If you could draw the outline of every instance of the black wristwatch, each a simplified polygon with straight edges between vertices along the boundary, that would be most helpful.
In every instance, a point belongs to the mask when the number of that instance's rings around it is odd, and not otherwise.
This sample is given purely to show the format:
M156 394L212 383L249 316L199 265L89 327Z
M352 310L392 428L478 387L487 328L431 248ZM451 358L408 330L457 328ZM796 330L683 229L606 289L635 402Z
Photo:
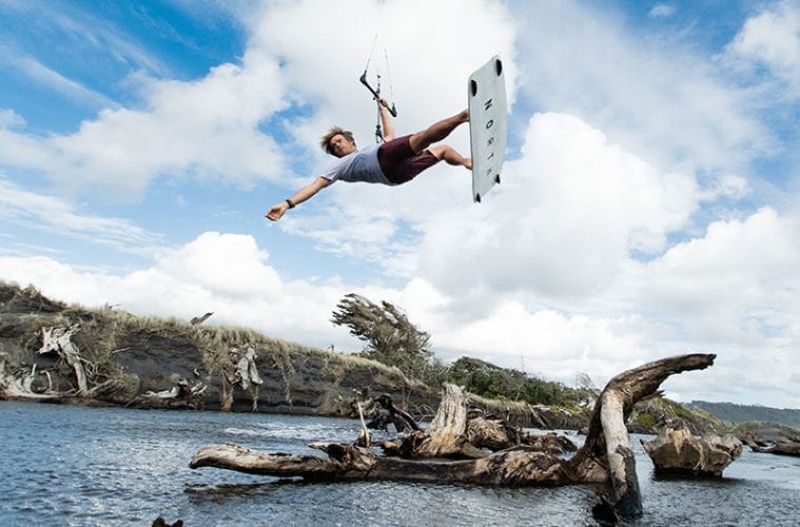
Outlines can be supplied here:
M296 208L294 207L296 206L295 204L292 200L287 198L285 201L288 205L290 209Z

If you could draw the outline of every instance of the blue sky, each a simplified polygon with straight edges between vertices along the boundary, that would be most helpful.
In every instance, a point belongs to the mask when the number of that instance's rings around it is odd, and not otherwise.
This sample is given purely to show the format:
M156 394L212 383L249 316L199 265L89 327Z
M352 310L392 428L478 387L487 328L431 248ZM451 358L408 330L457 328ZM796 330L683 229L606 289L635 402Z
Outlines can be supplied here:
M136 314L186 318L213 310L209 323L251 326L271 336L349 353L362 345L328 320L338 300L350 292L395 303L432 336L433 352L445 361L468 355L569 384L584 372L600 387L619 371L661 357L696 351L718 353L714 368L668 380L667 396L798 408L800 372L800 251L798 110L800 106L800 5L795 1L637 1L353 0L349 2L229 0L154 0L149 2L0 0L0 279L35 286L52 297L89 306L115 304ZM314 177L330 162L317 145L318 137L334 123L353 129L360 145L371 143L376 109L359 82L377 31L379 38L369 74L381 73L398 109L395 129L408 134L465 107L467 76L496 53L504 59L509 101L509 144L502 182L479 204L472 204L468 171L438 165L410 184L395 188L337 183L274 224L263 218L265 211ZM469 151L465 126L447 139L457 150Z

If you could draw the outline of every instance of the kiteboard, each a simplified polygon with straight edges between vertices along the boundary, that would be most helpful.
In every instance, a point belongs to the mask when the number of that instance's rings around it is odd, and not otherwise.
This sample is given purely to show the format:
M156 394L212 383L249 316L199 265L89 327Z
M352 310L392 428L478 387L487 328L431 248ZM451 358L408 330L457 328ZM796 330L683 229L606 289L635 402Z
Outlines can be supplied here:
M472 165L472 189L474 202L478 202L495 184L500 183L500 175L505 156L507 133L507 101L503 71L503 64L499 56L495 56L471 75L468 82L468 105L470 116L470 142Z

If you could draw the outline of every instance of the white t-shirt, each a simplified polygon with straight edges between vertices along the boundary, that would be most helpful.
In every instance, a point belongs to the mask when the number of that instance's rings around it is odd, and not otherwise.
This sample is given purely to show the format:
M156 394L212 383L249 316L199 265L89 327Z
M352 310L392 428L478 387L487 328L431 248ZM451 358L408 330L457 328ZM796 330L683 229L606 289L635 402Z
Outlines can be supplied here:
M381 170L377 155L379 144L374 144L349 154L339 159L330 165L320 176L328 180L333 183L339 180L347 182L360 182L375 183L387 185L394 185L386 177Z

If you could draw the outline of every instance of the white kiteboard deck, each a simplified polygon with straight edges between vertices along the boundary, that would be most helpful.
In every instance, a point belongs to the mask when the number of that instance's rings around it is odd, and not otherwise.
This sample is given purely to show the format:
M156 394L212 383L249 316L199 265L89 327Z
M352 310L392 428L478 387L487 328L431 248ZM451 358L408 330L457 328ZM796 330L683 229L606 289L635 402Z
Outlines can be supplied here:
M468 82L468 106L470 114L470 143L472 163L473 195L474 202L480 202L482 197L491 189L493 185L500 182L500 175L505 156L507 132L507 101L502 61L498 56L494 56L485 64L471 75Z

